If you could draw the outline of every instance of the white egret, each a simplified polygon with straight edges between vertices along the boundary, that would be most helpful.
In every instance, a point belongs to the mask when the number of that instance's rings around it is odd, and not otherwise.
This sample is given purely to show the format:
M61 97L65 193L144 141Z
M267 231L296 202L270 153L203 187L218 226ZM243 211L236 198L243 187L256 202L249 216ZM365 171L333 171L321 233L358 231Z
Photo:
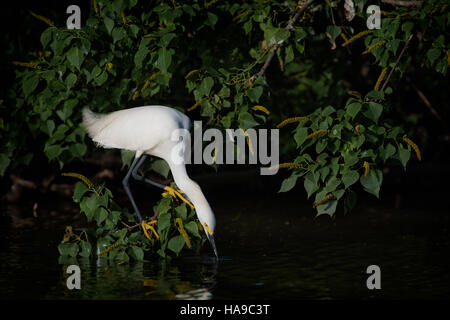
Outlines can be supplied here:
M142 217L129 187L129 180L130 176L140 181L145 182L173 193L173 189L139 175L138 170L149 154L166 160L170 168L175 182L179 189L183 191L195 208L197 216L213 248L216 258L218 256L214 240L214 232L216 223L214 214L199 185L188 177L184 162L180 163L172 158L172 152L175 147L179 148L179 143L183 144L182 153L186 148L186 138L179 141L172 141L172 133L178 129L190 130L190 119L184 114L174 109L163 106L144 106L112 112L108 114L99 114L92 112L87 106L83 110L83 123L93 141L105 148L113 148L124 149L136 152L135 157L123 181L124 188L141 223Z

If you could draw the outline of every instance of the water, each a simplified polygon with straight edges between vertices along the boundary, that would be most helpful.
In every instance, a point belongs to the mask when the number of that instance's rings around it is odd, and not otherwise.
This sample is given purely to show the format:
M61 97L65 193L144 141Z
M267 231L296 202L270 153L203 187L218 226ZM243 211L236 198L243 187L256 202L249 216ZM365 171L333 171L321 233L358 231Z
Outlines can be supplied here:
M77 260L82 270L81 290L67 290L65 283L66 279L65 266L59 263L59 255L56 249L66 224L73 224L75 208L70 208L70 202L58 206L56 210L41 208L39 220L32 217L5 219L1 225L0 298L5 299L370 299L450 298L449 216L444 209L407 206L401 209L394 209L392 200L376 202L362 199L357 209L347 216L339 215L335 220L324 216L316 219L310 205L292 195L240 193L231 200L219 194L211 196L211 202L216 211L218 226L216 239L220 260L216 263L209 247L199 256L186 255L167 263L155 260L125 265L109 265L103 260ZM366 286L366 268L373 263L381 268L381 290L368 290Z

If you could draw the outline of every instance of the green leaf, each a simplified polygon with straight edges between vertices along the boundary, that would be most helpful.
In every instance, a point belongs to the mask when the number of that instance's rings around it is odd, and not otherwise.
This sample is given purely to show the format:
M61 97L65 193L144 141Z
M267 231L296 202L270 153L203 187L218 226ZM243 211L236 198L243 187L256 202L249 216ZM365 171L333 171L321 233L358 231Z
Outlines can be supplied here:
M166 178L167 178L170 171L170 168L166 161L161 159L156 159L152 164L151 169L155 171L157 173Z
M100 226L106 219L108 215L108 211L104 208L102 207L98 207L100 208L97 208L94 215L97 222L97 225Z
M60 145L56 144L57 145L45 145L44 150L44 151L46 155L49 160L53 159L57 157L64 151L62 147Z
M91 244L88 242L84 240L81 240L80 242L81 252L79 253L81 257L86 257L86 258L90 256L92 249Z
M340 27L333 25L329 26L327 26L327 31L330 35L331 37L330 41L333 43L337 37L341 32L341 31Z
M361 109L362 108L362 104L359 102L354 102L346 106L346 113L353 119Z
M112 34L113 42L115 43L121 40L126 37L126 32L123 27L119 27L121 28L114 28L112 32Z
M380 91L376 90L371 90L366 96L367 99L372 99L377 100L384 99L384 93Z
M114 258L114 260L122 262L129 262L129 257L126 252L122 251L118 253Z
M68 90L69 90L73 87L77 80L77 76L73 73L71 73L66 77L65 82L67 89Z
M25 78L25 79L23 82L23 91L26 97L35 90L39 82L39 77L38 75L33 73L30 77Z
M366 178L363 174L360 178L360 181L365 191L374 195L378 198L379 197L379 193L383 178L383 175L381 170L372 168L374 169L370 169L369 173Z
M79 182L76 183L74 190L73 198L74 202L79 203L84 195L89 189L85 184L79 181Z
M76 257L79 251L79 247L78 244L74 243L60 243L58 246L58 250L61 255L66 256Z
M185 244L185 241L181 234L170 239L168 243L168 249L169 249L174 252L178 256Z
M433 49L428 50L427 55L427 57L430 63L433 64L436 59L441 55L441 49L435 48L431 48Z
M297 146L297 148L301 146L304 142L305 141L308 134L308 129L304 127L298 127L294 135L294 138L296 142Z
M212 77L207 77L205 78L204 78L198 87L198 89L200 93L201 96L209 96L211 90L214 84L214 81Z
M396 150L394 146L392 144L388 143L380 152L380 156L382 157L383 161L385 161L392 157L395 154Z
M376 123L377 123L380 116L383 110L383 106L381 104L373 102L369 102L368 105L368 110L364 112L364 115L368 118L372 120Z
M4 154L0 154L0 176L3 176L10 163L10 158L8 156Z
M175 208L175 211L178 217L179 217L183 220L186 220L187 218L187 208L185 203L182 203L181 205Z
M327 202L321 205L317 206L317 216L324 214L328 214L331 218L333 216L336 210L338 201L334 199L334 200L327 201Z
M68 60L72 66L76 67L79 71L80 70L82 62L83 62L84 58L83 52L77 47L72 47L67 53L66 55Z
M309 199L311 195L318 190L320 186L318 182L320 175L321 174L317 173L309 172L306 176L304 180L304 187L307 192L307 196Z
M358 181L359 177L359 175L357 171L355 170L345 170L342 176L342 180L345 186L346 189Z
M134 62L137 68L141 68L142 66L142 64L145 58L150 51L149 50L146 46L141 43L141 44L139 47L139 48L134 57Z
M398 151L398 158L400 161L403 167L406 168L407 163L409 160L411 156L411 154L410 150L400 147Z
M168 69L171 64L172 60L172 51L173 49L168 50L165 48L160 48L158 52L158 58L155 65L158 68L164 73L167 72Z
M81 143L76 143L69 146L69 150L71 153L73 157L81 157L85 155L87 150L87 146L85 144Z
M259 125L259 124L249 112L245 111L246 112L241 112L239 115L239 120L238 118L240 128L241 128L244 130L255 127L255 126Z
M134 260L139 261L143 261L144 257L144 252L142 248L140 247L135 246L131 246L131 247L128 251L129 254Z
M298 175L294 173L291 176L283 180L282 184L279 191L278 191L279 193L283 192L287 192L291 190L296 184L297 178L298 180Z
M349 189L348 188L346 196L344 199L344 212L345 214L349 212L356 206L357 200L357 194L351 190Z
M246 94L252 102L258 102L261 95L262 95L263 91L263 87L262 86L258 86L253 88L252 88L247 91Z
M108 34L111 34L111 30L113 29L114 25L114 20L112 20L112 19L108 17L104 17L104 20L105 26L107 30Z
M93 195L93 196L86 198L86 197L81 200L80 205L80 211L85 213L88 220L89 222L94 216L94 214L96 210L98 207L97 201L97 197Z
M327 193L335 191L340 184L341 184L341 180L336 177L337 176L331 176L328 180L324 189L323 190Z
M52 37L52 29L53 28L49 27L42 33L40 39L43 48L44 50L50 41L51 41Z
M290 45L286 47L285 52L285 57L284 62L286 65L294 60L294 51L291 45Z
M208 12L207 13L207 20L205 22L206 25L208 25L214 29L214 27L218 20L218 16L212 13Z
M189 221L191 222L185 224L184 227L187 232L192 235L199 238L201 237L199 233L198 227L196 222L192 221Z
M169 213L165 212L164 213L160 213L158 220L158 233L160 233L169 227L170 227L170 219L171 217Z

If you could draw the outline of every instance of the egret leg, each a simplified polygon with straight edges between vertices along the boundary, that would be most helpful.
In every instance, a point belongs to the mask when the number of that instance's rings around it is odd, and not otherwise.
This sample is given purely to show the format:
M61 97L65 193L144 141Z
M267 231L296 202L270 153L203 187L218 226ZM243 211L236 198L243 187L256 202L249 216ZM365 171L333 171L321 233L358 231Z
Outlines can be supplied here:
M139 158L134 158L134 159L127 173L122 182L124 189L126 192L138 217L140 224L142 221L142 217L140 212L136 204L133 196L130 189L129 184L129 179L132 174L133 170L134 169L138 162Z
M137 180L157 187L161 189L166 190L166 186L144 177L138 174L138 170L140 167L144 162L148 156L147 154L143 154L137 164L133 167L132 174L133 178ZM187 195L183 195L187 200L191 202Z
M138 174L138 170L140 167L144 162L148 156L149 155L144 154L140 159L139 161L134 168L133 167L132 174L133 178L139 181L144 182L162 189L164 190L165 189L165 185L161 184L146 178Z

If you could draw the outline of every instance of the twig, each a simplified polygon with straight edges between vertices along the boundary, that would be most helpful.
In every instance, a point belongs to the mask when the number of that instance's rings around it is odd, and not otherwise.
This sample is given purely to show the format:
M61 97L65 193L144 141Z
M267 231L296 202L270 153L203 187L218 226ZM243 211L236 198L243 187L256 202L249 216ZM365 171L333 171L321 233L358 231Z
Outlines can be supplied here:
M272 60L275 55L277 50L283 42L284 41L280 41L273 46L273 50L258 73L249 78L246 82L247 83L263 75L270 64ZM314 0L309 0L299 9L298 9L294 16L291 19L288 24L285 28L286 30L291 31L294 29L293 26L296 21L305 11Z
M410 1L392 0L383 0L380 2L384 3L399 6L406 6L404 7L413 6L421 6L423 2L421 1Z
M142 223L138 223L132 226L129 225L122 221L121 222L122 224L127 227L129 231L133 230L135 228L140 226L141 224ZM158 217L160 211L156 210L153 216L146 220L148 221L145 222L150 222L154 220Z
M23 179L11 173L10 178L13 183L29 189L35 189L37 188L36 184L32 181Z
M380 91L383 92L386 87L388 82L389 82L391 75L392 77L393 72L399 63L400 60L406 49L409 44L410 40L412 39L413 35L411 35L406 42L394 65L390 71L385 81L382 86Z
M442 119L434 107L433 107L428 99L421 90L416 87L409 77L406 77L406 79L416 92L420 98L429 109L432 114L439 120L442 121Z

